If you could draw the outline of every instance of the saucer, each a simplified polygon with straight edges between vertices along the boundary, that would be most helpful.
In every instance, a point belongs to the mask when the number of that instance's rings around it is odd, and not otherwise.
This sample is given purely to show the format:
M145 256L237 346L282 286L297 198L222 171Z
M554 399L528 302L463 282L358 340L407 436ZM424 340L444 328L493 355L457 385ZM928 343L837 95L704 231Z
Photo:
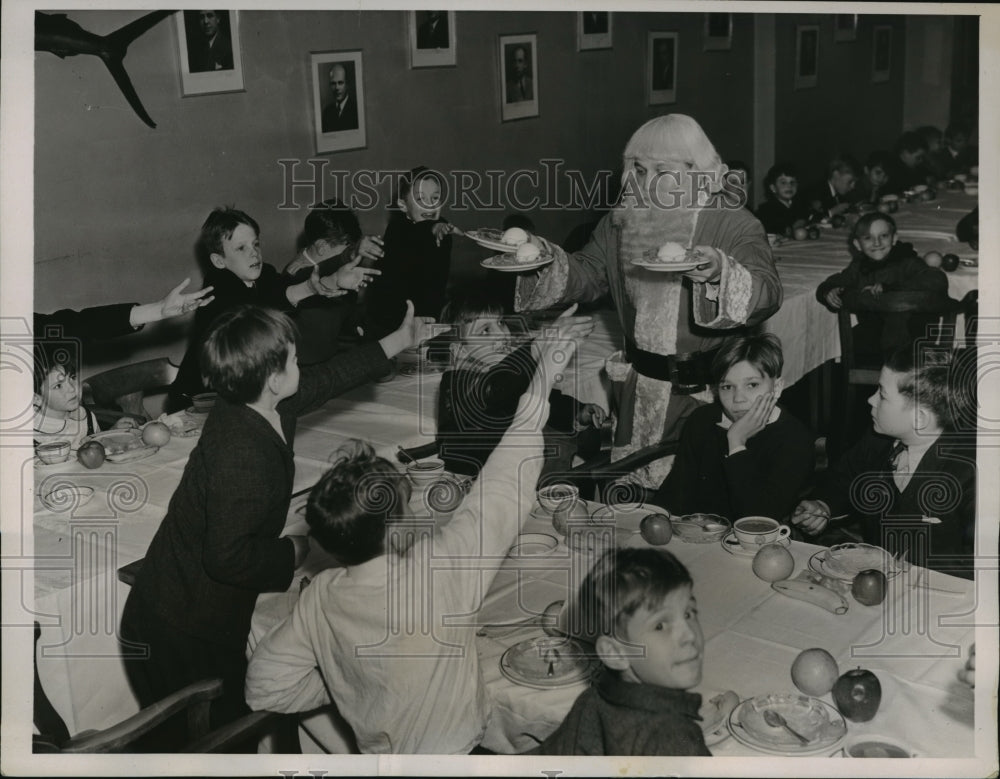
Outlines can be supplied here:
M722 539L720 543L723 548L728 552L736 556L748 557L752 558L756 555L757 550L752 551L744 549L735 536L734 531L729 531ZM790 539L786 537L775 542L771 542L787 548L790 544ZM762 544L761 547L768 545Z
M536 504L529 513L529 517L544 522L551 523L554 514L546 509L536 502ZM577 500L576 504L567 512L572 519L581 520L586 520L590 518L585 505L581 501Z

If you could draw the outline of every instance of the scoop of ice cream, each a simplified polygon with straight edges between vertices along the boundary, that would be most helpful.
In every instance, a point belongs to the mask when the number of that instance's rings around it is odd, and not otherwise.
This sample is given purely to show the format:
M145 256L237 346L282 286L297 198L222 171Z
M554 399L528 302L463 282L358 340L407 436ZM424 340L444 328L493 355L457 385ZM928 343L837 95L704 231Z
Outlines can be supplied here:
M528 234L522 228L516 227L511 227L504 232L502 236L502 242L512 246L520 246L524 244L528 241Z
M521 244L516 251L516 258L519 263L527 263L535 261L540 256L540 251L538 247L529 243Z
M686 256L686 249L682 244L675 242L667 242L658 249L657 256L657 260L663 262L680 262L684 260Z

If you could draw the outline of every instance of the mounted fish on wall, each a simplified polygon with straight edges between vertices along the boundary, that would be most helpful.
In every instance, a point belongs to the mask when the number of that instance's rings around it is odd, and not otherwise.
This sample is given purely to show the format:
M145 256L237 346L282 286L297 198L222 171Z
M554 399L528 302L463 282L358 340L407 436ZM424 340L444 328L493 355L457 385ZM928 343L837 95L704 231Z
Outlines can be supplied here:
M105 64L129 103L145 124L152 128L157 127L144 108L124 67L123 60L129 45L142 34L175 11L162 10L151 12L105 36L100 36L85 30L62 14L35 13L35 51L49 51L62 58L79 54L91 54L99 57Z

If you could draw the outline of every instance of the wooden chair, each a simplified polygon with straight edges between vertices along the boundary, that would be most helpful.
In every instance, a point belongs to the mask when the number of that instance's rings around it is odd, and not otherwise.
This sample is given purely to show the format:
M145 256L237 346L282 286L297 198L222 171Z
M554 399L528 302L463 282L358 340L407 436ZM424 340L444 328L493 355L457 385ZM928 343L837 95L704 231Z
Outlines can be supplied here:
M83 404L94 411L102 428L110 427L123 416L131 416L143 423L149 420L150 416L143 404L143 396L166 390L176 377L178 369L165 356L122 366L93 375L82 381Z
M859 312L898 313L937 315L938 323L934 332L927 334L943 345L952 345L954 341L956 318L960 303L946 296L924 292L885 292L877 298L867 294L845 294L842 307L838 311L838 325L840 338L843 379L842 396L844 404L844 412L841 429L844 435L851 435L857 386L877 386L882 362L865 362L859 356L854 343L851 315Z
M52 706L41 685L36 664L34 669L35 725L40 733L33 736L33 751L37 753L119 753L133 751L128 748L181 712L187 712L188 741L178 751L200 753L236 751L243 744L250 751L256 751L256 740L265 733L281 731L283 738L289 735L282 730L291 722L284 715L264 711L252 712L226 725L210 731L209 714L211 702L222 695L223 685L221 679L206 679L193 683L153 704L117 724L99 731L88 731L69 737L65 724ZM40 625L35 622L35 644L40 636ZM280 744L287 746L290 742L281 739Z

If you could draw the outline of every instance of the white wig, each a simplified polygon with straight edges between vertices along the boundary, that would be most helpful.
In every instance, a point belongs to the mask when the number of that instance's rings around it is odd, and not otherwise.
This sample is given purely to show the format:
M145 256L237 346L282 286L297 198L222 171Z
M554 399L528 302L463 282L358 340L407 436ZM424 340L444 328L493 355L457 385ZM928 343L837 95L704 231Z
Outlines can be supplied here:
M668 114L650 120L637 129L628 142L623 153L625 173L632 167L631 161L637 159L677 159L690 163L693 170L713 173L720 188L723 175L728 171L713 145L697 122L689 116L681 114Z

